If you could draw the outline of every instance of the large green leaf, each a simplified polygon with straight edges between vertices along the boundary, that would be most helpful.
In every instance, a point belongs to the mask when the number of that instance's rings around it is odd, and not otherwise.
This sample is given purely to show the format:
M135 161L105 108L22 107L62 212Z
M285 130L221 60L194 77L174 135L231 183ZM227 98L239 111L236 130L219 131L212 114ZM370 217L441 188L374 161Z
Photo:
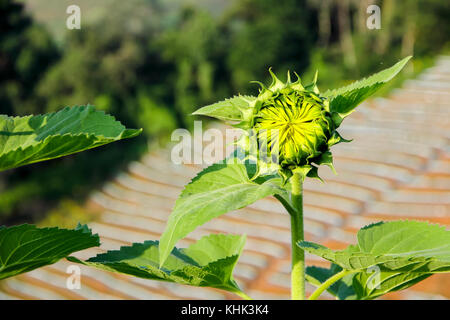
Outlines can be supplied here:
M215 164L205 169L187 185L176 202L172 213L169 218L166 228L160 240L160 260L162 264L171 252L177 241L185 236L199 226L214 218L227 212L242 208L266 196L286 192L280 187L281 179L273 179L265 181L260 184L249 179L247 170L245 164L234 164L223 163Z
M235 96L235 97L224 100L201 108L195 111L192 115L202 115L216 118L221 120L230 121L241 121L245 120L246 112L250 108L248 100L249 101L255 98L254 97L248 96Z
M58 112L44 115L17 117L10 117L0 114L0 171L71 154L103 145L121 139L133 137L139 134L142 130L127 129L112 117L100 111L96 111L93 106L78 106L70 108L68 107Z
M166 281L195 286L218 288L237 293L241 292L232 275L234 267L238 260L245 243L245 236L216 234L203 237L195 243L185 249L173 249L160 269L159 264L159 250L157 241L146 241L142 243L120 248L120 250L107 252L96 256L86 261L81 261L72 257L67 258L71 261L98 268L148 279Z
M334 251L321 245L305 241L299 243L300 247L311 253L322 257L338 265L347 270L362 270L376 265L385 267L390 270L396 270L402 268L413 269L415 263L426 263L423 268L427 268L428 272L433 273L450 271L450 232L439 226L417 221L393 221L370 225L363 228L358 232L358 242L356 246L352 245L341 251Z
M52 264L65 257L75 252L99 245L99 239L98 235L92 235L91 231L85 226L79 225L75 230L71 230L55 228L38 228L33 225L24 224L24 225L9 227L0 227L0 279L2 279L20 274L47 265Z
M358 272L353 278L353 284L352 286L359 300L371 300L390 292L403 290L433 275L425 270L421 271L422 264L412 264L413 270L410 267L407 272L401 270L389 270L385 268L381 268L372 272Z
M330 99L330 109L333 114L333 118L338 126L345 117L349 115L360 103L376 92L379 88L397 75L411 58L411 56L405 58L393 66L369 77L353 83L347 86L337 89L327 91L322 95Z
M405 272L401 269L395 271L384 268L370 268L366 270L348 274L326 289L327 291L338 299L343 300L371 300L387 293L405 289L429 277L433 273L421 272L422 263L413 264L414 272ZM327 280L342 270L340 266L333 264L329 269L316 267L307 267L306 274L306 280L312 284L318 287Z
M303 241L299 243L300 247L309 252L335 263L344 269L356 272L352 282L359 299L372 299L388 292L404 289L435 273L450 272L450 232L443 227L422 222L414 221L393 221L391 222L373 224L363 228L357 233L358 244L350 246L343 250L335 251L314 243Z

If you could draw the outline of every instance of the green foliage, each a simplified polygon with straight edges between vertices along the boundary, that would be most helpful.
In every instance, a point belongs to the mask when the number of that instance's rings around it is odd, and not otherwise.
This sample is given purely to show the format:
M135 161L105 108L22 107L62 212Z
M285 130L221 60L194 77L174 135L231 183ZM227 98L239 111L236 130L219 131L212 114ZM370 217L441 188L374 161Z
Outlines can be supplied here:
M178 240L185 236L199 226L214 218L231 211L242 208L256 201L269 195L280 194L285 192L280 186L281 179L272 179L259 184L250 180L248 174L245 164L225 164L215 164L205 169L194 178L185 188L177 200L174 208L170 216L165 230L160 240L160 261L162 265L169 255Z
M59 52L51 36L43 26L33 23L33 21L24 9L24 4L9 0L0 1L0 15L2 18L0 24L1 33L0 38L0 109L0 113L21 115L29 113L43 112L42 105L34 100L36 96L36 88L43 73L47 71L49 66L59 59Z
M15 224L25 222L39 222L46 217L48 213L59 206L59 202L69 198L82 206L93 190L102 186L105 180L113 179L117 171L126 169L129 162L138 158L148 151L144 137L141 135L135 138L113 143L71 156L37 163L31 166L24 166L11 170L1 171L0 178L3 184L0 188L0 224ZM84 220L75 219L75 222ZM60 214L65 211L60 210Z
M173 95L174 105L178 114L182 117L181 125L188 127L191 125L192 119L186 116L192 112L195 106L207 103L219 96L217 91L215 80L220 63L217 56L224 54L219 50L222 49L218 24L209 13L199 8L197 9L190 6L186 6L179 12L177 22L166 30L157 41L162 47L162 59L173 65L173 77L166 85L173 88L171 94Z
M437 225L431 225L425 222L411 221L394 221L383 223L373 224L359 230L358 235L358 244L350 246L344 250L338 251L333 251L323 246L310 242L304 241L299 244L303 249L337 264L347 270L362 270L377 265L393 270L404 268L414 268L414 264L425 262L424 270L430 273L450 271L450 232Z
M446 19L449 9L439 0L416 0L409 2L380 1L383 13L383 30L367 30L365 23L367 14L358 2L351 2L346 19L352 23L349 31L342 29L340 18L334 14L347 2L335 2L332 6L318 5L317 1L276 0L202 1L178 0L173 1L119 0L103 0L94 7L90 1L81 1L79 5L84 9L81 30L69 30L64 27L66 5L49 0L27 1L24 9L22 4L9 0L0 5L2 19L0 81L0 113L10 115L38 114L56 111L60 106L91 103L132 127L144 128L144 134L139 141L146 145L144 139L165 141L174 127L190 127L194 118L189 116L195 106L207 105L238 92L257 93L254 85L249 84L250 79L264 79L270 66L282 74L289 69L308 75L308 81L319 68L321 76L320 86L331 88L375 71L401 57L414 53L416 70L420 58L437 52L448 40ZM54 183L65 186L54 199L71 193L83 182L89 189L96 186L92 181L92 171L101 172L110 167L118 151L115 145L95 153L98 158L93 161L91 171L85 169L85 163L53 162L62 171L71 171L79 177L72 185L72 179L62 175L59 181L54 177ZM16 188L27 199L33 199L33 194L21 191L39 183L39 178L26 169L14 170L15 178L1 177L2 192ZM19 215L36 207L36 201L20 201L9 196L8 208L0 206L0 211ZM135 147L136 142L120 146L124 154L130 154ZM350 67L345 63L345 57L352 55L354 50L357 63ZM347 32L355 45L350 50L341 44L341 39L349 39ZM97 177L99 183L111 176L112 172ZM38 193L41 198L55 190L42 190ZM336 17L324 23L323 17ZM362 16L364 21L363 28L358 25ZM412 43L414 51L407 47Z
M41 227L52 227L57 226L63 228L70 229L76 227L77 224L87 224L99 218L100 212L97 210L93 210L88 208L83 204L79 204L72 200L64 199L59 203L58 207L48 212L43 219L39 221L38 226Z
M308 252L328 260L346 270L354 272L353 287L359 299L373 299L388 292L405 289L431 275L435 273L450 272L450 232L439 226L417 221L394 221L390 222L373 224L363 228L357 233L358 243L340 251L333 251L321 245L305 241L300 242L299 246Z
M332 284L327 290L330 294L334 296L340 300L356 300L356 295L355 291L353 287L353 280L354 274L349 274ZM318 287L328 279L339 272L343 269L341 267L335 264L331 264L330 268L324 268L313 266L308 266L306 269L306 280L313 285Z
M140 244L136 243L127 247L122 247L118 250L105 252L84 262L72 257L68 257L70 261L110 271L123 273L147 279L175 282L181 284L204 287L212 287L238 293L242 293L232 276L234 267L238 260L245 243L245 236L225 235L218 234L203 237L195 243L184 249L173 248L160 269L158 241L146 241Z
M79 106L81 107L66 108L56 113L36 116L14 117L0 116L0 171L71 154L96 147L122 139L137 136L142 130L127 129L112 117L97 111L91 106Z
M161 137L162 140L169 137L172 131L176 129L176 122L173 113L160 102L154 99L151 94L142 88L137 95L136 111L139 116L137 120L137 125L143 128L143 133L149 137Z
M92 148L125 138L129 138L138 135L142 130L128 130L113 118L95 110L92 106L83 106L79 107L66 108L56 113L36 116L14 117L0 116L0 171L36 162L55 158ZM35 226L26 224L12 227L0 227L0 280L47 265L52 264L74 252L99 245L99 235L93 235L86 225L78 225L75 230L52 228L44 228L40 229Z
M303 122L310 126L310 121L315 121L317 117L324 116L324 120L319 124L325 128L326 133L321 131L322 127L311 129L311 135L317 134L325 139L325 144L328 148L313 155L318 157L312 160L316 165L324 164L333 167L331 152L327 152L329 147L344 140L337 134L330 134L329 131L335 128L333 121L336 115L340 118L336 126L361 102L377 89L378 85L388 81L400 71L409 59L409 57L392 68L347 87L333 91L326 96L330 99L330 104L318 96L319 91L316 85L317 76L308 88L313 91L306 91L299 79L292 83L288 73L288 80L286 85L271 72L273 80L271 86L267 88L263 85L257 98L238 96L204 107L195 112L196 115L205 115L228 121L240 122L238 126L255 129L257 121L267 121L267 126L277 125L281 127L285 125L288 129L280 134L283 138L292 139L292 147L288 153L297 148L303 148L302 136L306 134L303 127L293 132L289 131L294 123L301 122L292 114L305 116ZM216 217L227 212L244 207L268 195L275 195L292 215L303 209L301 204L295 202L298 197L294 197L293 183L301 184L306 175L320 179L317 172L317 167L292 164L293 168L285 168L271 175L258 158L255 166L247 166L243 164L229 164L233 158L228 158L225 164L216 164L205 169L184 189L176 203L160 241L159 263L163 265L178 240L185 236L199 226ZM301 173L302 181L288 183L289 175L286 171ZM343 285L341 294L338 288L334 290L336 295L347 296L355 296ZM313 269L311 279L323 277L327 273L323 270ZM313 244L308 246L305 241L304 245L313 252L330 249ZM242 146L247 155L255 144L242 142ZM262 112L266 103L270 108L268 117ZM263 142L256 140L256 149L261 151ZM339 280L347 285L350 278ZM279 119L272 118L280 113ZM313 142L306 141L307 147ZM329 136L331 141L326 141ZM339 265L338 261L332 261Z
M406 289L423 280L433 275L427 271L422 269L422 264L418 263L406 272L402 270L394 270L394 271L383 268L379 271L373 270L373 272L360 272L353 276L353 288L356 293L357 300L371 300L390 292L398 291Z
M372 95L384 84L394 78L404 67L411 58L410 56L405 58L393 66L369 77L353 83L342 88L327 91L323 95L330 99L330 111L337 114L335 119L338 124L354 110L360 103Z
M47 265L52 264L63 258L75 252L100 245L98 235L93 235L86 225L79 225L76 229L72 230L53 228L38 228L32 225L25 224L23 225L8 227L0 227L0 280L6 278L11 277Z
M310 62L310 55L313 49L315 35L318 28L313 24L314 16L313 12L307 10L308 5L306 0L285 0L281 1L265 0L243 0L235 1L229 11L225 13L225 34L228 40L227 44L226 63L231 77L233 92L244 90L248 91L251 87L248 80L255 79L263 79L268 75L264 72L270 67L284 74L288 70L295 70L300 73L304 71Z
M150 139L166 135L177 126L189 127L193 117L187 117L195 105L208 105L194 113L233 122L248 121L250 96L239 96L214 104L210 102L249 88L248 79L262 79L270 65L280 72L292 69L302 73L310 64L312 72L321 64L328 85L371 72L401 56L417 53L421 56L436 52L449 40L446 32L432 32L438 27L444 31L448 10L437 0L404 2L382 1L383 30L368 33L365 26L358 26L358 14L367 9L358 2L333 2L333 6L314 7L318 1L274 0L237 0L230 6L222 0L212 4L214 15L196 6L181 6L154 1L108 2L108 8L80 30L68 32L58 51L47 33L24 14L21 6L6 0L0 4L2 31L0 61L0 105L4 114L43 113L53 111L61 105L94 102L104 111L113 112L120 120L146 128ZM243 237L209 236L186 249L173 249L176 242L200 225L226 212L241 208L268 195L275 195L291 214L302 212L301 196L292 197L288 174L257 176L265 170L233 164L217 164L206 169L188 185L177 201L161 243L150 241L106 253L79 263L147 278L201 286L211 286L242 294L232 278L232 271L243 246ZM438 227L412 222L397 222L370 226L359 231L358 245L336 252L319 245L302 242L302 247L335 263L328 269L311 267L307 269L307 279L317 285L345 269L352 272L329 287L328 292L342 299L372 299L385 293L406 288L434 273L449 271L448 232ZM112 118L87 107L77 107L49 115L19 118L0 117L0 171L77 152L138 134L138 130L128 130ZM70 158L63 164L31 174L20 170L8 171L1 177L3 188L0 200L0 212L14 211L17 205L34 196L44 201L58 197L64 188L72 195L78 194L71 184L88 193L83 175L91 177L96 168L111 168L111 155L125 151L108 148L105 156L70 164ZM363 101L398 73L407 64L407 57L393 67L361 81L325 94L330 100L330 111L337 126ZM0 241L11 241L0 247L0 251L12 248L19 238L4 230L26 228L23 239L38 230L53 230L49 239L71 240L52 229L36 229L21 226L0 229ZM21 263L0 269L7 276L56 261L59 255L23 266L17 252L25 255L28 247L24 244L13 256ZM304 175L318 178L316 163L332 166L332 154L323 149L323 153L310 168L302 168ZM372 286L374 279L368 269L375 266L380 268L380 286ZM324 148L346 140L333 132ZM83 241L72 244L60 240L60 245L82 245ZM337 11L339 15L332 19L322 19ZM16 181L17 188L11 188L11 181ZM33 210L33 204L24 209ZM85 236L93 236L86 230Z
M249 101L255 98L254 97L248 96L235 96L235 97L224 100L201 108L192 113L195 115L200 115L212 117L225 121L242 121L245 115L245 111L250 108Z
M193 115L204 115L231 122L237 127L253 130L255 134L247 134L248 142L241 139L240 143L247 153L254 157L258 166L258 175L264 174L268 171L258 152L252 152L252 146L259 151L267 148L267 155L276 156L279 161L272 168L277 167L279 174L285 178L295 171L301 174L304 180L306 176L322 180L318 174L318 166L323 164L328 166L334 171L332 155L329 148L338 143L347 141L342 139L336 129L341 123L360 103L378 90L380 86L392 79L405 65L411 57L404 59L392 67L367 78L340 89L329 91L322 95L317 86L317 72L311 85L304 86L299 77L292 83L289 71L286 83L282 81L269 69L272 79L271 85L267 87L260 82L261 88L257 97L239 95L201 108Z

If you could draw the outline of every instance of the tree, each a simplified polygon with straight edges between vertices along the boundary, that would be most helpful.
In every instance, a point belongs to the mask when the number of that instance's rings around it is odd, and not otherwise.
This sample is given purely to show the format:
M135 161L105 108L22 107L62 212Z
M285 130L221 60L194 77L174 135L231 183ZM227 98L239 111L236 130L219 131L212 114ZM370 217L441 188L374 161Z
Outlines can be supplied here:
M267 69L272 66L278 73L285 73L288 69L301 73L309 64L310 56L313 40L317 38L317 29L314 24L314 17L310 15L305 1L283 0L245 0L237 2L225 18L224 22L228 31L229 43L227 64L231 74L232 85L235 90L244 90L249 88L248 79L260 79L268 76Z
M31 18L25 13L23 4L14 2L10 0L0 1L0 31L0 103L1 113L22 115L28 113L44 111L36 106L41 105L35 101L35 89L39 80L48 68L51 65L58 59L59 53L48 32L41 26L34 24Z

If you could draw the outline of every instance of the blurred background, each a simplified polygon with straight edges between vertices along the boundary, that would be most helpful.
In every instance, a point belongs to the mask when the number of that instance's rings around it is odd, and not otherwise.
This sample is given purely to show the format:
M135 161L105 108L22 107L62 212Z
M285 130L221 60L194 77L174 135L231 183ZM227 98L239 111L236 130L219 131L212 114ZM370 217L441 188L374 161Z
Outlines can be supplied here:
M414 55L414 59L402 74L377 94L381 97L436 63L436 56L449 53L450 27L450 5L444 0L203 0L70 0L0 0L0 113L10 115L36 114L58 110L66 106L91 104L113 115L128 127L144 128L144 134L138 138L121 142L65 158L0 173L0 224L8 225L26 222L67 226L96 219L97 211L85 205L91 194L148 153L164 147L170 139L170 133L176 128L192 128L194 117L188 115L198 107L238 94L257 94L257 87L250 80L268 81L268 68L272 67L277 74L284 75L288 69L297 72L306 83L312 79L315 71L319 70L319 87L321 91L343 85L390 66L405 56ZM81 28L70 30L66 27L67 7L74 4L81 8ZM369 16L367 9L373 3L381 8L381 29L368 29L366 22Z
M288 69L298 72L306 82L311 79L316 69L320 70L319 84L322 91L341 85L391 65L402 57L413 54L415 59L406 72L418 72L431 63L434 56L448 46L450 9L447 1L437 0L376 1L252 0L205 0L199 1L177 0L109 0L87 1L37 0L19 1L1 0L0 73L0 112L9 115L36 114L58 110L64 107L89 103L112 114L129 127L143 127L145 136L67 158L10 171L0 175L0 223L15 222L21 219L39 219L66 198L81 203L91 190L110 177L130 160L138 158L147 148L147 144L165 143L173 129L192 126L193 118L189 114L199 107L239 93L256 94L257 86L250 84L251 80L267 80L269 66L283 76ZM382 12L382 30L369 30L366 26L368 4L378 4ZM66 7L75 3L81 8L81 29L67 30L66 25Z

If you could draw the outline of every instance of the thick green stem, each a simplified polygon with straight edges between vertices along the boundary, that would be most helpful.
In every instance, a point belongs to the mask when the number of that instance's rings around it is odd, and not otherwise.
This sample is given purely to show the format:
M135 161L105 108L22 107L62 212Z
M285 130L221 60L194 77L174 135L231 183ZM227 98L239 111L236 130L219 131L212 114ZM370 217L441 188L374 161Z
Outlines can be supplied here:
M301 174L296 171L291 179L292 189L292 203L295 211L291 213L291 234L292 256L291 288L291 298L294 300L305 300L305 257L304 250L297 245L298 242L304 240L303 211L303 192L302 190L303 178Z
M329 278L329 279L320 285L313 293L308 299L311 300L315 300L326 290L332 285L339 280L348 274L349 274L355 271L343 270L338 273Z

